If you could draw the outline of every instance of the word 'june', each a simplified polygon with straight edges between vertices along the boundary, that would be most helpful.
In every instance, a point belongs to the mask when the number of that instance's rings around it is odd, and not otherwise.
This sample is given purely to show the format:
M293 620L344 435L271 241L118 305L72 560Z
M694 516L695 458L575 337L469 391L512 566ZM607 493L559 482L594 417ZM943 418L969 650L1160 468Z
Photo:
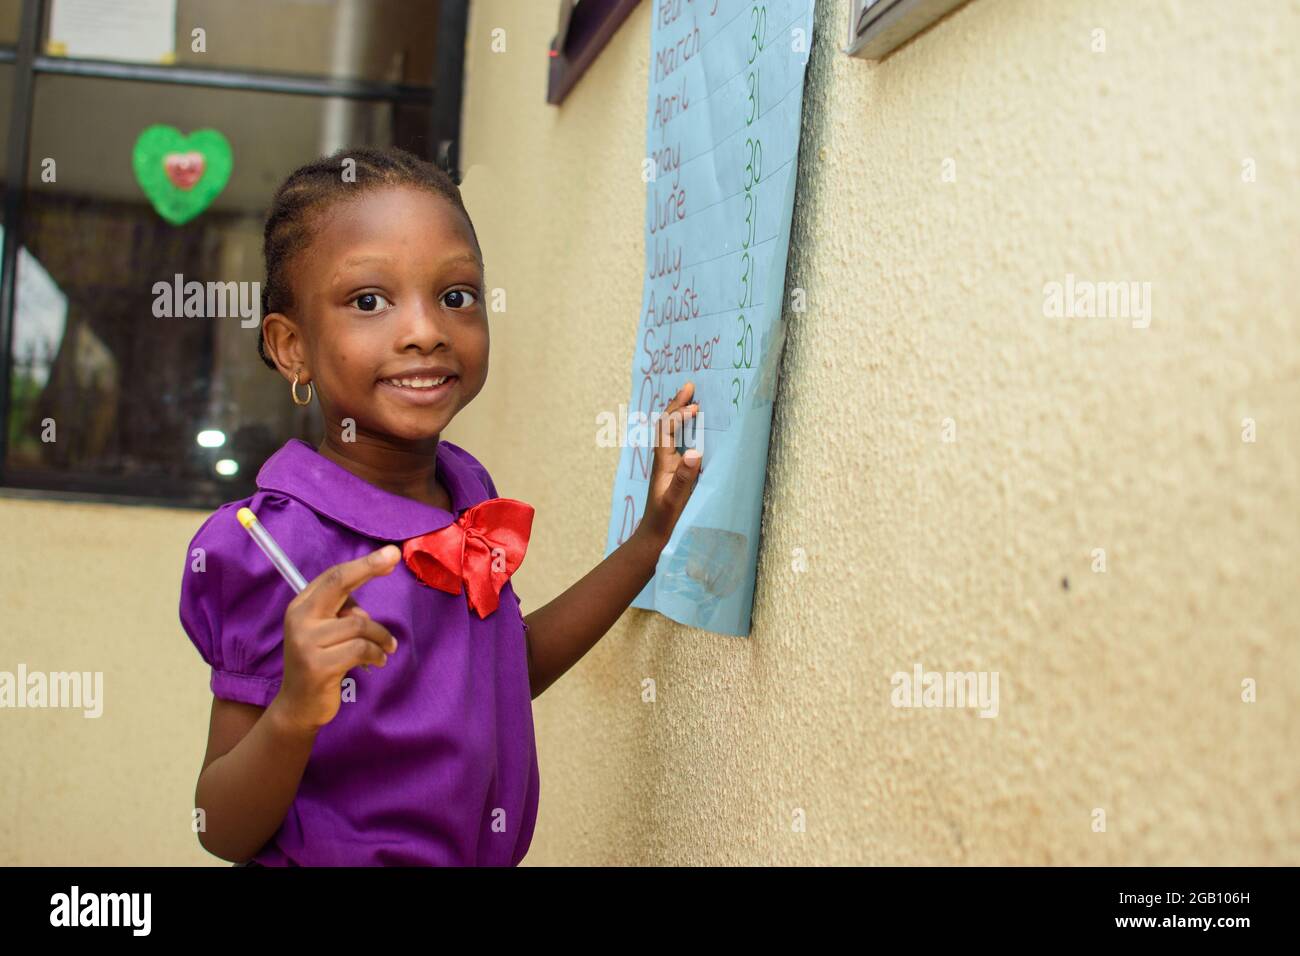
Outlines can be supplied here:
M241 317L241 327L252 328L260 326L260 282L185 282L182 274L176 274L173 282L159 281L151 287L154 295L153 316L161 318L197 317Z

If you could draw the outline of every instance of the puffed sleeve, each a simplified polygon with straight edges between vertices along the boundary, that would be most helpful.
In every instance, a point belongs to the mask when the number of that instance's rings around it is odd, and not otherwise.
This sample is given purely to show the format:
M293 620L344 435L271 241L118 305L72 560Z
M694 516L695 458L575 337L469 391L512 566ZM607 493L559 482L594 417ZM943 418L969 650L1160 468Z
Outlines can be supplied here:
M215 511L196 532L188 547L180 595L179 614L181 625L205 662L211 667L210 688L216 697L267 707L280 688L283 663L282 637L284 612L295 593L237 520L237 509L249 503L260 521L283 546L297 537L287 498L261 493L251 503L247 500L227 503Z

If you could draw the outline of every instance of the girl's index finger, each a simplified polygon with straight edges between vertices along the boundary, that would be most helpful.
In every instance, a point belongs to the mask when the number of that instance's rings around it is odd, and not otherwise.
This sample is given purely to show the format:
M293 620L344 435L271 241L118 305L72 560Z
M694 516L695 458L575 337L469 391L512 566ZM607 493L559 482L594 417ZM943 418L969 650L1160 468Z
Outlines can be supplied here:
M684 428L685 420L698 410L698 406L689 403L694 391L693 381L688 381L682 387L665 409L659 423L658 436L659 447L667 448L670 454L675 453L681 441L681 433ZM670 463L674 468L676 463Z
M401 555L401 549L391 544L361 557L332 566L311 581L300 596L304 604L314 615L324 617L335 617L349 600L351 592L373 578L387 573L393 569Z
M689 402L693 393L693 381L687 381L679 390L670 402L665 410L667 412L683 406Z

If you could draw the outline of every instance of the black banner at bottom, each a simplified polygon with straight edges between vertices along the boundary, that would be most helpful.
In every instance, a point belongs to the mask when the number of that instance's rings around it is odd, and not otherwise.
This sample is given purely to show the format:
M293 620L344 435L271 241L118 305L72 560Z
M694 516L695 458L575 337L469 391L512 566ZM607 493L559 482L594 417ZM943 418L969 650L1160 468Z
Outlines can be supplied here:
M622 920L630 933L658 935L681 923L697 937L713 927L724 940L776 931L845 933L863 943L882 934L921 943L1050 935L1187 941L1195 936L1228 946L1258 929L1283 929L1294 868L562 868L522 867L512 870L373 868L291 869L216 866L192 868L10 868L1 870L0 912L6 941L75 934L84 939L156 938L205 943L369 939L378 933L458 942L462 931L487 930L494 944L513 931L555 941L555 933Z

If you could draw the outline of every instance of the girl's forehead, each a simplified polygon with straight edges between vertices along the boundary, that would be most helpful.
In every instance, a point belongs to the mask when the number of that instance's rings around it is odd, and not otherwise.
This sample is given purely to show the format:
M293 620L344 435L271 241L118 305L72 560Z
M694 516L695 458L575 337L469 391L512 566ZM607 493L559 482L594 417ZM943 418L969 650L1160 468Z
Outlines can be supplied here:
M344 194L328 202L319 210L317 226L321 229L343 228L352 230L359 229L379 234L405 229L427 230L470 238L471 232L466 216L447 198L430 190L407 186L395 187L370 187L352 196Z
M401 193L387 189L370 191L323 208L309 232L314 254L347 260L369 257L404 258L469 259L482 265L481 254L465 216L445 198L427 191L409 189Z

